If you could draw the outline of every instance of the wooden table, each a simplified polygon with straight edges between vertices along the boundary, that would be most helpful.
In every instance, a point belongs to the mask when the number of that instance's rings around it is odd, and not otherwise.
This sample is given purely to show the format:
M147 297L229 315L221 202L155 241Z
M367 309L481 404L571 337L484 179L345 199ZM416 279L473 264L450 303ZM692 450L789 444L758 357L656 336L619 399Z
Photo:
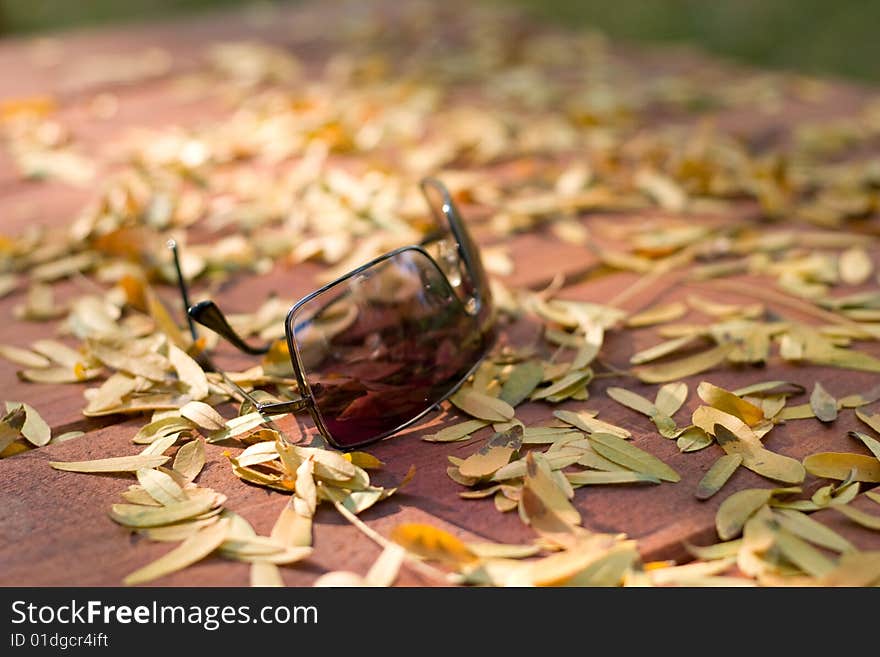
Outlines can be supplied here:
M320 64L327 50L314 18L334 26L344 8L315 5L286 9L272 16L226 12L192 20L81 32L0 42L0 96L6 100L48 93L57 100L57 118L73 128L79 148L99 163L99 179L114 169L114 143L134 126L193 125L224 115L225 107L212 99L179 94L179 77L200 70L202 49L216 41L258 39L288 47L309 66ZM85 436L0 460L0 582L4 585L117 586L125 575L162 554L169 546L140 539L108 519L107 510L130 481L122 476L89 476L51 470L48 461L90 459L138 452L130 440L145 419L120 417L88 419L82 416L84 385L40 385L19 381L14 364L0 360L3 399L29 402L41 412L56 432L83 429ZM615 403L603 393L607 386L621 384L611 377L591 384L589 408L632 432L634 443L656 454L683 475L680 484L651 487L593 487L579 490L574 500L588 529L625 533L637 540L644 560L688 559L683 543L708 544L715 541L714 515L722 499L736 490L769 485L751 471L739 470L721 494L704 503L695 500L693 489L718 454L714 449L681 455L673 442L660 439L650 422ZM474 444L430 444L418 438L428 431L424 423L369 450L387 464L378 482L400 479L413 464L418 474L401 493L363 514L363 521L386 537L401 522L428 522L464 538L516 543L535 536L514 513L500 514L489 500L461 500L461 488L446 475L447 455L469 454ZM590 278L601 266L593 249L564 242L540 228L504 238L517 267L505 281L509 286L539 288L560 272L566 276L561 298L608 303L639 278L626 270ZM58 181L22 181L8 156L0 156L0 224L4 235L16 235L32 225L63 229L96 191L93 186L75 188ZM863 105L870 91L835 82L823 101L807 102L783 98L775 111L756 114L744 106L715 111L714 122L730 133L757 141L783 140L794 121L846 116ZM380 549L330 508L318 510L313 557L282 572L288 585L308 585L325 570L367 571ZM764 368L726 368L711 373L710 381L732 389L757 380L784 379L811 389L816 380L837 396L871 388L877 375L808 365L794 366L775 359ZM232 473L222 453L228 446L208 445L208 463L198 482L228 495L227 507L246 517L261 534L267 534L288 497L240 482ZM857 451L846 431L863 428L850 410L829 427L814 421L793 421L773 429L768 447L798 459L817 451ZM243 313L273 290L293 298L314 288L315 267L290 268L278 264L269 274L235 278L219 295L225 308ZM664 275L620 304L627 312L697 294L730 303L753 302L750 279L742 276L740 291L719 291L706 283L686 282ZM211 557L191 567L155 582L160 585L248 585L248 565ZM22 287L0 300L0 342L22 346L57 333L57 324L13 320L12 308L23 301ZM660 72L685 74L706 64L694 53L629 53L623 58L647 76ZM603 352L604 361L626 368L630 354L659 341L653 328L608 333ZM580 218L598 236L609 226L643 221L669 213L648 209L626 213L589 212ZM880 549L879 536L825 510L817 515L862 549ZM119 108L109 119L95 115L93 102L98 93L113 93ZM517 412L525 422L550 419L554 407L530 402ZM754 214L754 205L745 201L740 215L693 215L693 221L729 222ZM877 220L860 226L876 263L880 263ZM55 285L60 299L81 292L81 281L69 280ZM686 380L692 390L681 417L695 409L698 375ZM419 575L404 568L399 584L424 585ZM123 65L94 76L95 58ZM779 315L808 320L799 311L779 306ZM655 386L626 383L638 392L653 395ZM880 348L875 341L859 347L879 357ZM815 489L820 482L809 475L804 488ZM855 505L871 511L871 501L860 500ZM141 70L129 80L125 76L141 62ZM658 115L656 123L678 119ZM487 234L484 241L498 243L498 238ZM173 289L161 292L173 301Z

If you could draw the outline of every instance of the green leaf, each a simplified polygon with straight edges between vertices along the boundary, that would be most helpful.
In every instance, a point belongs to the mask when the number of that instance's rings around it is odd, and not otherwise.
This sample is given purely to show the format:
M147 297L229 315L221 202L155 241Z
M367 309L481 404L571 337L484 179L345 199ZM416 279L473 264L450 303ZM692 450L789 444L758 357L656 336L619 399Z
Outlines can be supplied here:
M710 498L720 490L740 465L742 462L742 456L737 454L726 454L719 457L706 473L698 484L696 492L696 497L701 500L705 500Z
M673 469L656 457L638 448L615 435L604 433L595 433L589 436L590 444L597 453L614 462L622 465L634 471L654 475L660 479L674 483L680 481L680 476Z

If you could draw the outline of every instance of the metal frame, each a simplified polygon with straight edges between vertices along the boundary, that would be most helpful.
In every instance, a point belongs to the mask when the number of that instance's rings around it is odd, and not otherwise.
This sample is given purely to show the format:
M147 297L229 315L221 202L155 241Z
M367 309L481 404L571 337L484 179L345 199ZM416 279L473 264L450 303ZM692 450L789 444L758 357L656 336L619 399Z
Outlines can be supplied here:
M477 368L483 357L477 360L467 374L437 401L409 420L396 428L357 444L343 446L336 442L324 422L303 372L305 368L295 337L294 317L302 306L326 291L401 253L412 250L422 253L446 282L452 292L456 288L433 257L425 250L424 245L434 240L430 239L422 245L411 245L400 247L377 257L303 297L290 308L285 320L285 332L290 358L301 394L299 399L281 402L261 403L222 373L226 381L230 384L262 414L275 414L308 410L319 432L332 445L341 449L350 449L380 440L396 433L418 421L457 390ZM442 182L434 178L425 178L420 181L420 187L429 207L437 220L445 219L457 244L459 255L473 284L475 305L471 311L456 293L452 295L464 314L477 318L488 296L488 290L482 290L482 270L478 269L465 245L466 229L449 191ZM215 331L240 350L251 355L265 354L270 346L254 347L245 342L229 324L221 310L213 301L207 300L190 306L185 283L180 268L176 245L171 240L168 245L174 252L179 285L187 310L191 333L196 338L193 320ZM439 212L428 196L427 187L432 187L440 192L443 202Z

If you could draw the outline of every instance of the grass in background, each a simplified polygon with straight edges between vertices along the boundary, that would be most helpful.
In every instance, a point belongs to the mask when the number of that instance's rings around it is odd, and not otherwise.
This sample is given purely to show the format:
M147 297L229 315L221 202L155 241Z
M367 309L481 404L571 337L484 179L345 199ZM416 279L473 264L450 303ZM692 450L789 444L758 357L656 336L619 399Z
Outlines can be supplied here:
M642 42L688 43L718 54L764 67L851 77L880 83L880 2L876 0L490 0L499 3L521 6L544 18L574 25L596 27L613 37ZM30 32L119 21L154 19L220 7L245 4L254 0L0 0L0 30L4 34Z

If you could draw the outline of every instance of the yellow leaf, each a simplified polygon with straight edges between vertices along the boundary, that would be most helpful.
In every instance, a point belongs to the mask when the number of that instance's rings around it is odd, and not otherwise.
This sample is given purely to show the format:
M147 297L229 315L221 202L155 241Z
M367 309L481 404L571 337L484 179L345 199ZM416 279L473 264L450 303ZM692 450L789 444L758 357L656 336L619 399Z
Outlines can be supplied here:
M589 436L590 444L596 452L608 459L635 471L656 476L660 479L674 483L680 481L680 476L670 467L659 459L618 437L611 434L595 433Z
M558 486L551 475L551 469L540 456L536 456L534 452L530 452L526 459L526 473L524 481L524 489L534 494L541 502L542 506L552 512L566 523L577 526L582 521L579 512L572 506L563 490Z
M9 345L0 344L0 356L15 363L31 368L48 368L51 364L49 360L40 354L24 349Z
M127 585L145 583L184 568L204 558L216 550L225 539L229 526L228 520L223 519L200 530L185 540L179 546L152 563L129 574L123 581Z
M729 540L739 535L748 519L759 509L768 503L773 493L773 489L746 489L733 494L724 500L717 511L715 522L718 535L723 540Z
M825 525L818 522L802 512L792 509L775 509L774 517L781 527L805 540L822 547L842 553L856 550L854 546L846 539Z
M674 302L667 304L658 306L654 306L631 316L626 321L626 326L633 328L648 326L675 320L684 316L687 311L687 307L682 302Z
M152 527L170 524L197 516L209 510L215 506L216 500L206 496L175 503L160 507L143 507L139 505L121 504L114 504L111 509L110 516L116 523L135 528Z
M851 472L855 473L854 480L872 483L880 483L880 460L872 457L851 453L845 453L823 452L810 455L804 459L803 464L807 471L816 476L832 479L843 480L850 476Z
M487 443L484 447L467 457L459 466L459 473L465 477L478 479L491 476L499 469L509 463L521 444L522 428L516 425L511 431L503 433L496 433Z
M250 587L283 587L284 583L278 566L272 563L264 562L255 562L251 564L250 577Z
M433 434L427 434L422 437L423 440L430 442L450 442L462 440L469 438L472 433L486 426L490 423L485 420L467 420L446 427Z
M51 429L39 413L33 407L26 403L22 402L7 401L5 405L7 413L20 406L25 410L25 420L20 429L21 435L29 442L36 447L40 447L48 444L51 439Z
M623 438L631 437L631 433L625 429L597 419L582 412L577 412L562 410L558 410L553 413L557 418L588 433L592 433L596 432L607 433Z
M457 407L466 413L476 418L492 422L502 422L512 419L515 413L514 409L505 401L477 392L470 388L462 388L451 397L450 401Z
M763 448L760 443L742 439L739 434L735 434L726 427L720 424L716 424L713 430L717 441L727 455L738 455L742 457L742 464L747 468L763 476L786 483L801 483L805 476L805 470L803 465L794 459Z
M754 426L764 419L764 414L762 409L726 390L704 381L700 383L697 390L698 396L708 405L725 413L735 416L750 426Z
M682 382L664 384L658 391L655 400L655 405L661 413L671 418L679 410L686 400L688 395L688 386Z
M478 560L477 556L458 538L447 532L427 524L413 523L399 525L393 530L391 538L408 551L427 559L439 561L455 567L471 564Z
M180 415L201 427L210 431L221 431L228 428L226 420L213 408L209 405L200 401L191 401L180 409Z
M847 517L854 522L865 528L875 531L880 531L880 515L871 514L850 506L832 505L831 508Z
M853 246L842 253L839 260L839 271L841 279L844 283L851 285L859 285L865 282L870 276L873 270L873 263L868 253L864 248L857 246Z
M837 418L838 410L838 405L837 400L828 393L821 384L817 381L812 392L810 399L810 405L817 418L823 422L832 422Z
M642 381L648 383L658 383L676 381L708 370L722 363L733 348L734 344L723 344L706 351L674 361L656 365L633 368L633 373Z
M392 585L397 578L401 566L406 556L406 551L400 545L389 544L385 548L376 561L371 567L364 578L367 585L381 587L387 587Z
M141 455L118 457L113 457L88 461L68 462L49 462L50 466L58 470L85 473L134 472L140 469L157 467L167 462L171 457L160 455Z
M513 368L502 386L499 398L511 406L515 407L530 396L543 379L544 375L544 368L537 361L526 361L517 365Z
M203 438L198 438L182 445L175 456L173 463L173 469L186 479L190 481L195 479L201 471L205 463L205 446Z
M139 483L150 496L161 504L166 506L185 501L186 498L182 489L172 477L158 470L150 468L144 468L136 471L136 475Z
M730 478L743 461L742 456L738 454L726 454L719 457L705 474L698 484L696 492L697 499L702 500L708 499L718 492Z
M169 344L168 349L168 354L170 363L177 373L179 379L187 385L189 389L189 393L194 400L201 400L208 396L209 390L208 382L205 374L200 365L185 352L174 344ZM210 429L213 427L204 427Z

